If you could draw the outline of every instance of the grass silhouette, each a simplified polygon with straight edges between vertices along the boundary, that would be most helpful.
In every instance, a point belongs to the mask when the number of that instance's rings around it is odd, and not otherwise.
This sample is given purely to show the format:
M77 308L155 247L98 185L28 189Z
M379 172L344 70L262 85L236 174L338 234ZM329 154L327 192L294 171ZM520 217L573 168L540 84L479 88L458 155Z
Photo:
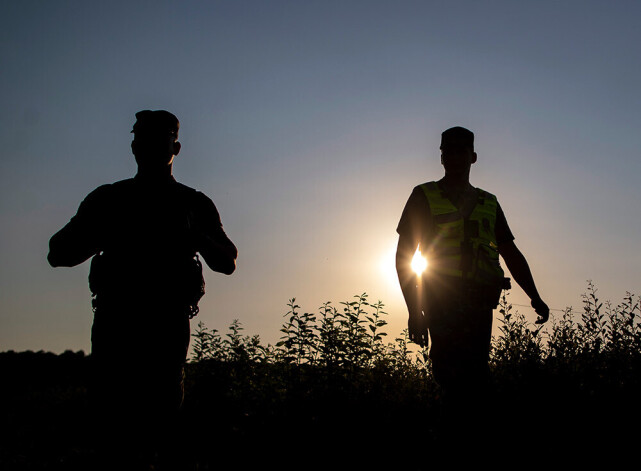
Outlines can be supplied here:
M280 469L320 468L383 469L396 464L423 470L426 458L443 453L445 416L438 385L433 381L428 352L408 343L406 330L391 340L387 339L384 304L370 302L366 293L335 306L328 301L314 313L303 311L293 298L289 301L278 343L264 346L258 335L245 335L241 323L235 320L224 334L201 323L193 330L192 355L186 367L186 397L179 434L185 460L182 469L214 469L225 464L241 469L273 466ZM485 431L495 455L507 460L522 460L527 448L539 443L576 460L600 456L632 455L638 434L628 426L641 418L637 402L641 392L641 329L640 298L628 292L620 304L600 301L594 285L589 281L581 313L568 308L543 326L530 324L509 302L509 293L504 291L498 310L499 334L492 339L491 359L493 398L487 405L491 418ZM86 387L88 358L84 353L6 352L0 354L0 370L8 382L1 392L3 428L0 464L1 469L80 469L91 454L90 437L86 437ZM470 443L455 443L463 449L470 450Z

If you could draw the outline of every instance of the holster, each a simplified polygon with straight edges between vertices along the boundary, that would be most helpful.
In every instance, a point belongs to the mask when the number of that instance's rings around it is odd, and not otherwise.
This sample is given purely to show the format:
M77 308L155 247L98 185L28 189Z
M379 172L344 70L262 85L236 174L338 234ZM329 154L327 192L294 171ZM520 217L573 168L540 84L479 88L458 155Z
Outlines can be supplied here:
M186 270L185 276L181 287L182 291L181 295L183 296L187 303L188 314L190 319L196 316L199 311L198 303L205 293L205 282L202 269L202 264L197 254L190 262Z

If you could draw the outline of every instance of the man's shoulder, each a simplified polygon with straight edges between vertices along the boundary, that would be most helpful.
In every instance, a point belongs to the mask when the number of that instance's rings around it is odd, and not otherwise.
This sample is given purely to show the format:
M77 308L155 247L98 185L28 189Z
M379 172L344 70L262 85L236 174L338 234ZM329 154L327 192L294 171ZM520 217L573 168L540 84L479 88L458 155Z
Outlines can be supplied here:
M101 185L91 192L90 196L102 197L106 197L126 191L134 186L134 178L129 178L114 182Z
M482 188L478 187L473 187L475 188L477 192L484 194L491 195L493 196L494 195L490 192Z
M120 180L112 183L103 185L98 188L104 188L104 192L120 192L129 190L135 187L135 178L128 178L126 179Z
M122 189L134 185L134 178L128 178L110 183L103 184L97 187L92 193L105 193L110 191Z
M174 187L176 191L185 196L189 198L205 202L211 202L211 198L210 198L202 191L177 181L176 181Z
M214 213L218 214L218 211L212 199L202 191L184 184L176 181L173 186L178 198L187 206L198 212L208 213Z
M425 198L425 191L429 189L432 185L437 183L434 181L428 181L419 184L415 186L414 187L410 196L410 199L414 199L418 197L423 198Z
M437 185L438 183L437 181L431 180L432 181L427 181L415 186L414 189L414 191L423 191L423 188L428 187L433 185Z
M183 183L176 181L173 185L174 189L177 191L187 194L194 195L200 193L202 194L202 192Z
M422 219L427 215L429 215L429 203L424 190L425 183L415 186L405 204L401 218L401 222L408 219Z
M97 187L88 194L83 200L81 204L82 210L99 210L108 206L116 199L122 196L125 192L121 190L131 184L126 180L116 182L103 184Z
M115 182L113 183L109 183L103 184L97 187L87 195L86 200L91 200L100 199L106 197L111 194L114 190L119 188L121 182Z
M498 199L495 194L483 189L476 187L477 192L481 197L489 199L492 199L498 203Z

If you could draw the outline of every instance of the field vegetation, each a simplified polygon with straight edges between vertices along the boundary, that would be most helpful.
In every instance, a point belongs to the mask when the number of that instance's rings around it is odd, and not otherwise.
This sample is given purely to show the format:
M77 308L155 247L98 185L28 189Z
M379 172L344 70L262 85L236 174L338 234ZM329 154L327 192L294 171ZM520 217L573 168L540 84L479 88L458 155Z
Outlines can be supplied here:
M433 381L428 351L409 343L406 330L391 338L387 335L385 306L363 294L336 305L325 303L315 312L306 312L291 298L280 332L281 340L274 345L263 345L259 336L245 334L240 321L234 321L224 333L200 323L193 329L192 355L186 367L186 395L181 428L186 450L185 469L216 469L223 461L243 470L268 464L280 469L306 469L317 465L379 470L385 462L421 470L425 458L440 452L448 417L443 411L440 387ZM596 288L589 282L581 310L564 309L543 326L530 324L509 301L509 292L503 292L496 319L501 333L493 339L491 357L493 399L487 405L493 422L487 426L493 456L522 456L534 447L544 447L547 454L558 450L576 458L632 455L638 442L639 404L641 389L641 327L640 298L628 292L619 304L600 301ZM89 453L85 427L87 360L85 353L1 352L0 365L8 386L2 389L3 428L1 469L62 469Z

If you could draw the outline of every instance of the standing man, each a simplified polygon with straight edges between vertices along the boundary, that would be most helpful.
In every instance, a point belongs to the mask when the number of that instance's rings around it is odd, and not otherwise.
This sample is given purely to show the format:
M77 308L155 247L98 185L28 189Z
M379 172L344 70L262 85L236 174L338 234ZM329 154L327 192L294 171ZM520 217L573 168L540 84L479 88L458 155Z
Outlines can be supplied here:
M49 262L53 267L77 265L92 257L89 279L94 315L91 340L92 384L91 392L95 407L94 418L100 442L109 456L118 456L118 452L128 448L133 453L149 436L157 439L168 431L164 424L170 424L182 403L184 370L190 335L189 319L197 313L199 300L204 293L204 281L198 253L212 270L229 275L235 271L237 249L224 232L216 206L206 195L177 182L172 175L173 163L181 148L178 138L179 120L170 112L145 110L137 113L131 146L138 168L136 177L98 187L81 203L77 213L50 241Z
M493 313L503 288L509 287L509 279L505 278L499 260L501 255L514 279L530 298L532 305L539 317L537 323L547 322L550 310L540 297L525 257L517 247L502 210L495 196L471 185L469 179L471 166L478 160L474 149L474 133L462 127L453 127L442 133L441 148L441 161L445 171L444 178L415 187L406 204L397 229L399 239L396 257L397 272L409 313L408 327L410 339L421 346L428 346L428 334L431 341L430 355L435 379L443 389L449 405L459 409L465 405L478 404L489 381L489 357ZM428 262L428 268L421 276L412 273L411 262L418 247Z

